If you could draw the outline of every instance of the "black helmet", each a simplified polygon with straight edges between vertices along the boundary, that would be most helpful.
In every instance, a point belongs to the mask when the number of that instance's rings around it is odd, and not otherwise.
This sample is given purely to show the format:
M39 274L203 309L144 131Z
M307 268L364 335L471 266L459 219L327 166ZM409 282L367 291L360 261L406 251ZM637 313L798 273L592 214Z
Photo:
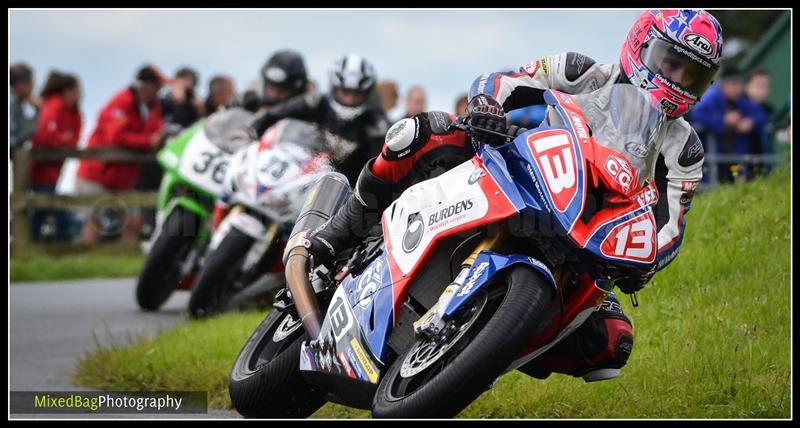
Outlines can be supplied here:
M265 102L269 103L271 101L266 99L266 89L267 85L273 86L290 91L292 96L304 92L307 86L307 76L306 67L303 59L298 52L291 50L282 50L273 54L264 65L261 70L261 75L263 87L265 94Z

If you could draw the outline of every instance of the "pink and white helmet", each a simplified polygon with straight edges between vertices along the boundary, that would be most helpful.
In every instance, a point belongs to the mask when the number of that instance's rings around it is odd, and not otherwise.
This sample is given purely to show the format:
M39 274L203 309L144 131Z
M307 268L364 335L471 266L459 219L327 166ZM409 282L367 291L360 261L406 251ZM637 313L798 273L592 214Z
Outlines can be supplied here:
M691 109L710 85L720 66L723 41L721 27L716 18L704 11L693 10L653 9L644 12L638 17L628 34L623 44L620 56L620 64L623 72L632 83L647 90L669 117L680 117Z

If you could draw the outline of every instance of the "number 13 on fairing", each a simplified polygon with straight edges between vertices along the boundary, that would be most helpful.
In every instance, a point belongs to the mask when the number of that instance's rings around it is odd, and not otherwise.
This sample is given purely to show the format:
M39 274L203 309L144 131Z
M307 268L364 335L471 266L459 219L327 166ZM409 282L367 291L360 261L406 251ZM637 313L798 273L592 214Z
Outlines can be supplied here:
M559 211L564 212L577 193L576 183L577 179L577 156L570 136L566 131L554 130L535 134L528 140L528 144L538 165L541 170L550 193L555 207Z
M641 262L650 262L654 260L655 256L655 227L652 216L647 212L618 225L609 233L601 245L601 252L608 257L628 259Z

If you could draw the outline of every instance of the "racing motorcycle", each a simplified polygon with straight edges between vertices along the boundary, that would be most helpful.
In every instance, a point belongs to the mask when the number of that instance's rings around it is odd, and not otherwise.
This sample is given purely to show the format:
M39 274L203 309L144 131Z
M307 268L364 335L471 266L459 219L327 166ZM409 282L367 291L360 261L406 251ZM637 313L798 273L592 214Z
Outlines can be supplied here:
M370 410L375 417L453 417L508 372L517 369L528 373L538 357L576 330L632 268L649 268L656 256L656 225L652 207L659 197L653 181L655 162L666 130L664 114L650 103L649 94L631 85L617 84L588 94L570 95L553 90L545 91L546 120L538 127L490 144L479 135L500 135L458 118L451 126L475 136L476 156L443 174L411 186L383 212L378 233L372 234L347 254L341 254L330 271L325 265L309 269L307 233L329 218L348 191L334 179L323 178L287 243L286 273L288 285L278 296L274 309L251 336L236 359L228 383L233 406L245 417L307 417L328 401ZM616 377L619 370L609 369L586 381Z
M175 136L157 153L157 160L165 172L160 185L157 207L155 231L145 246L147 257L137 282L136 291L137 304L143 309L153 311L158 309L176 289L189 290L211 235L208 222L214 202L222 193L222 184L231 154L248 141L236 137L235 132L251 121L252 115L243 109L234 108L213 114L206 119L199 121Z
M233 308L242 309L272 303L271 292L286 285L281 257L285 242L302 205L308 188L325 173L332 171L322 134L315 125L298 120L284 119L271 127L257 143L242 148L233 155L223 186L222 198L230 208L223 220L213 233L206 257L189 300L189 313L196 317L208 316Z

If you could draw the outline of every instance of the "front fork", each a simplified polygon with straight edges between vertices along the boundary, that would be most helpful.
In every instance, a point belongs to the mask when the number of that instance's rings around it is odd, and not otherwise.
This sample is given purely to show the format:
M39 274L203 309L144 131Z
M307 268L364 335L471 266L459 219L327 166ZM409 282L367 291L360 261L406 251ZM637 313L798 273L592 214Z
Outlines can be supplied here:
M483 251L491 251L501 247L506 242L507 236L507 228L504 223L497 234L491 236L487 236L477 245L473 251L464 261L461 269L456 277L445 289L435 304L413 324L414 331L416 336L426 336L431 338L437 336L446 325L444 318L445 312L456 291L461 287L466 279L467 275L479 253Z

